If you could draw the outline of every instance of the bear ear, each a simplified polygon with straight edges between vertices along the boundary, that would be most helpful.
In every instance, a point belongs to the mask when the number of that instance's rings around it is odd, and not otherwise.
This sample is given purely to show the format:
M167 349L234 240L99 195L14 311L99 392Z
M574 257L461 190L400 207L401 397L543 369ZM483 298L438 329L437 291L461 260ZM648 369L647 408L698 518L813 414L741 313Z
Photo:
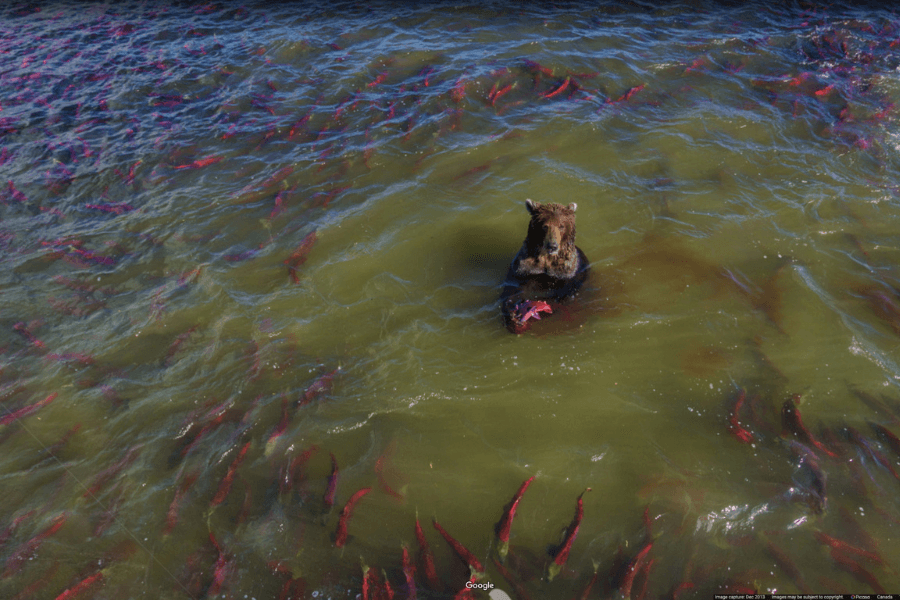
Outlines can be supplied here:
M573 212L575 212L577 208L577 203L572 203L568 205L568 208Z
M525 203L527 209L529 213L533 215L537 210L540 206L540 204L535 202L530 199L526 199Z

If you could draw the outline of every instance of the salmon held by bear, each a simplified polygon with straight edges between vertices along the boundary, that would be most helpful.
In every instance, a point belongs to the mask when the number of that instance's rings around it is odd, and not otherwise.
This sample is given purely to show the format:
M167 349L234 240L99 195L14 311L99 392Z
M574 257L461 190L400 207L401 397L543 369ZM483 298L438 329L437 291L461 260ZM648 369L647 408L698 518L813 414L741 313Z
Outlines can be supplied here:
M510 331L517 334L523 333L530 327L529 318L539 320L541 312L552 313L552 309L545 300L562 301L575 293L588 277L589 265L586 255L575 245L575 202L566 206L554 203L541 204L528 199L525 204L531 216L525 241L511 264L501 294L501 308L505 324Z

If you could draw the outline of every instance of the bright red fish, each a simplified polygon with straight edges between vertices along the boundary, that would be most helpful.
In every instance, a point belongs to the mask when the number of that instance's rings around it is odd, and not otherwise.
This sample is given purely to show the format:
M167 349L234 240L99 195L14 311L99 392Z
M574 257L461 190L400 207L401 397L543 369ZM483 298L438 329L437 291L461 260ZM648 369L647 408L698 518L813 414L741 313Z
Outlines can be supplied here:
M617 103L626 101L630 99L637 93L644 89L646 85L642 84L641 85L630 88L625 94L616 100L606 102L610 103Z
M636 575L640 571L648 553L652 546L652 542L648 542L638 553L626 567L625 572L619 585L618 589L621 595L626 598L630 598L632 586Z
M728 431L737 439L743 443L751 443L754 438L753 434L741 425L739 419L739 412L745 400L746 396L745 390L741 389L735 402L729 421Z
M499 98L507 93L512 90L515 84L511 83L502 88L496 89L492 89L492 91L489 95L489 98L491 106L494 106Z
M540 313L545 312L552 315L552 309L549 304L543 301L536 301L526 300L516 305L514 309L519 322L523 324L531 318L536 320L540 320Z
M484 574L484 568L475 555L453 537L433 518L433 526L441 534L456 553L470 568L473 574Z
M416 519L415 528L415 532L419 548L419 559L422 565L428 586L434 591L440 591L443 586L437 574L433 556L418 519Z
M476 583L477 579L475 574L472 574L466 585L462 588L454 595L453 600L476 600L474 589L470 586L475 583Z
M353 495L341 511L336 532L335 543L335 547L343 547L346 543L348 535L347 528L348 522L354 508L361 498L370 492L372 488L362 488Z
M841 540L828 535L820 531L815 531L813 534L816 539L834 549L846 554L852 554L860 557L879 565L883 565L884 561L879 555L850 544Z
M237 456L230 465L226 474L222 480L216 494L211 502L210 506L213 507L224 501L231 489L236 473L237 469L244 459L251 444L249 440L241 449Z
M366 87L373 87L383 82L387 77L387 72L383 72L378 74L374 80L366 85Z
M66 590L56 597L56 600L70 600L75 598L95 585L103 584L102 583L104 579L103 573L99 571L87 577L74 586Z
M8 194L16 201L22 203L27 203L27 197L20 191L19 191L10 179L8 182Z
M363 600L373 600L372 597L375 587L375 582L373 581L374 575L370 576L371 569L365 564L363 562L362 567L363 576L362 589L362 596Z
M50 403L56 398L58 394L54 392L44 399L33 404L12 412L0 418L0 425L6 425L32 414Z
M799 411L796 406L795 401L800 396L798 395L793 398L786 400L783 405L782 412L783 431L793 433L801 442L813 446L832 457L838 456L813 437L803 422Z
M505 560L509 547L509 539L511 527L518 505L523 495L535 478L534 475L521 484L519 489L505 508L501 520L495 525L495 531L501 544L498 550L501 560Z
M65 523L67 519L66 513L62 513L55 518L51 525L24 543L14 552L7 558L4 572L0 578L1 579L8 577L18 571L26 560L38 549L45 539L57 532Z
M394 594L386 574L382 570L382 577L378 576L377 572L362 563L363 579L362 596L363 600L393 600Z
M573 543L577 535L582 520L584 515L583 508L583 494L592 488L588 488L578 496L575 516L566 531L563 543L551 554L554 559L548 569L549 580L552 580L561 570L564 566L568 558Z
M577 600L588 600L591 591L598 579L598 572L597 565L595 562L595 568L593 576Z
M567 77L557 88L543 95L544 98L552 98L558 95L564 91L568 87L571 82L571 77Z

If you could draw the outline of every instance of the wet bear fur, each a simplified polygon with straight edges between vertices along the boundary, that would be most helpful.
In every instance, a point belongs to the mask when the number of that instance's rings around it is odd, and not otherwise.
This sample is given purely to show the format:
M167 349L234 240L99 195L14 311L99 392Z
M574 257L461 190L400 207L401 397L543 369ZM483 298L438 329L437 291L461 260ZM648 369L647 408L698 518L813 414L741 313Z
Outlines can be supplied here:
M588 277L589 265L587 257L575 244L575 211L578 206L574 203L565 206L554 203L541 204L528 199L525 204L530 216L530 220L525 241L510 265L501 294L501 304L504 321L510 332L521 333L529 324L520 322L516 309L517 305L528 300L562 301L575 293Z

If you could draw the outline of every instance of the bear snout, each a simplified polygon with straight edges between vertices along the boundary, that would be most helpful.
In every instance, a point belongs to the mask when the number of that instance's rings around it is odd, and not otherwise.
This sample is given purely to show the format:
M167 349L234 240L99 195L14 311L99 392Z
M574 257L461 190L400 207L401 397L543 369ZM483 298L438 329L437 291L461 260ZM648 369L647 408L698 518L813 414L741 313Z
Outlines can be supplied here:
M545 249L547 253L554 256L558 254L559 250L559 244L554 241L547 241L545 244Z

